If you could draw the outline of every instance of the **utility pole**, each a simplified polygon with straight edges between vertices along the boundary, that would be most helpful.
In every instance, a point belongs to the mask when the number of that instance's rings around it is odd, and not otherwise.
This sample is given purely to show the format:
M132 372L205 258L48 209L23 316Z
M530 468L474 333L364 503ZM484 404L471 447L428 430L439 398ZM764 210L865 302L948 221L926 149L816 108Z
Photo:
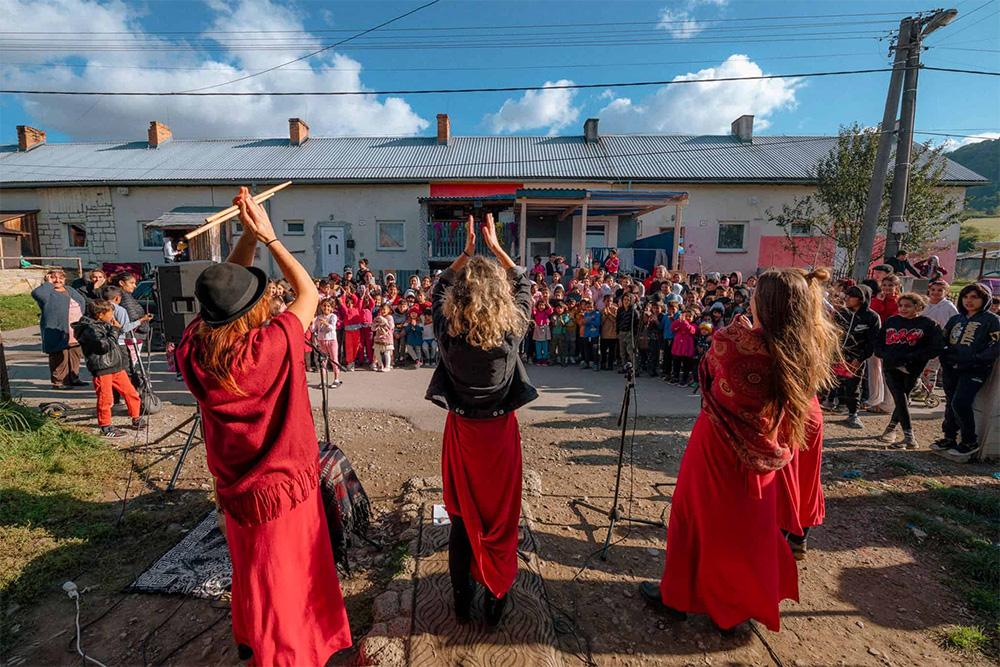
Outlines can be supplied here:
M895 46L894 63L882 121L874 171L870 186L852 276L859 281L867 277L874 242L877 231L894 130L896 114L900 98L900 89L904 87L902 109L896 144L897 150L891 196L889 223L885 256L894 255L899 247L900 235L907 229L904 216L911 159L918 75L920 60L921 40L935 30L953 21L958 13L955 9L935 10L932 14L904 18L900 24Z
M907 199L911 162L918 77L920 64L921 36L918 24L910 22L909 49L904 80L894 171L890 195L890 207L884 257L893 257L900 248L901 237L907 230L907 225L904 215Z
M858 248L852 273L852 277L859 283L867 277L881 210L882 199L891 151L895 121L899 104L905 66L909 50L909 38L912 19L908 17L900 22L896 43L890 48L890 52L894 52L894 61L880 131L874 169L868 193L862 226L860 231Z

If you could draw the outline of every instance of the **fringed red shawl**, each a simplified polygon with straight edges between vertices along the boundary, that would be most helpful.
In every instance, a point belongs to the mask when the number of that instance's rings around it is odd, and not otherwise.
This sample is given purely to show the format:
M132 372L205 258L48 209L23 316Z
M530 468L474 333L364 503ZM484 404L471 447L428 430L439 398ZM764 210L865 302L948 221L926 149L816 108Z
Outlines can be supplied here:
M194 354L197 343L192 334L201 323L198 317L188 327L176 352L179 369L201 410L209 469L217 481L217 499L227 515L241 525L257 525L279 517L309 497L318 484L319 453L305 375L303 328L296 316L286 311L248 334L239 352L233 371L234 379L247 395L239 396L224 389L200 367Z
M780 413L776 418L768 416L765 410L774 397L773 360L760 333L749 328L738 321L714 334L711 348L704 358L699 368L700 385L703 392L703 408L718 436L732 447L740 461L749 471L760 474L773 472L785 466L792 459L792 448L780 429Z

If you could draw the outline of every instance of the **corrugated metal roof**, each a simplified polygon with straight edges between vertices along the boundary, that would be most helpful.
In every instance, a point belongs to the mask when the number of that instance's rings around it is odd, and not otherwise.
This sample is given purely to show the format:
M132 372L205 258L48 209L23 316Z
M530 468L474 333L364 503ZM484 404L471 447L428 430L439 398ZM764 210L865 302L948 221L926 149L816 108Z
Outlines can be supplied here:
M288 139L172 140L152 150L145 142L128 142L44 144L28 152L18 152L16 146L0 146L0 187L66 184L133 184L265 182L292 180L298 182L422 182L444 180L529 180L691 182L813 182L812 169L835 145L837 137L756 136L751 144L730 136L644 135L604 135L595 143L586 143L581 136L543 137L509 136L453 137L449 145L439 145L433 137L393 138L311 138L301 146L291 146ZM956 185L986 183L986 179L954 162L948 161L944 180Z

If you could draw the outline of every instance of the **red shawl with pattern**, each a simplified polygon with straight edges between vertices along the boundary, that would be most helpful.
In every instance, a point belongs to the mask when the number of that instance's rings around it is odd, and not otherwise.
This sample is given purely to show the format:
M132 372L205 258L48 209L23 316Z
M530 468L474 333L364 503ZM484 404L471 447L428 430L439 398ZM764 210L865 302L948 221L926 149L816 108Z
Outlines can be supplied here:
M703 395L703 409L717 435L732 447L742 464L754 473L763 474L782 469L792 458L792 448L780 429L780 413L777 419L769 417L764 411L774 396L773 373L773 360L760 333L749 328L738 321L714 334L711 347L699 367L699 380Z

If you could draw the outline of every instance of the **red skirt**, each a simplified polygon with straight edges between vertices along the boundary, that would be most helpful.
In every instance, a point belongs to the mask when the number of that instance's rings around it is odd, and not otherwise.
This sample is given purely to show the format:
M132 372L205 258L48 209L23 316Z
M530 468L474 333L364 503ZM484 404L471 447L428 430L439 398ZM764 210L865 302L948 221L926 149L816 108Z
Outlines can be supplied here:
M233 566L231 606L234 638L237 643L252 650L251 665L300 667L306 665L324 665L332 654L352 644L351 633L336 571L321 495L317 488L311 496L280 517L255 526L242 526L231 520L226 523L227 540Z
M774 473L759 475L750 472L741 464L731 446L716 436L707 417L703 414L697 420L682 460L672 504L667 535L665 568L660 587L663 603L680 611L708 614L719 627L730 628L753 618L774 631L780 630L779 605L782 599L799 599L796 565L790 549L778 528L777 485Z
M823 437L823 416L818 399L814 398L811 412L806 431L806 448L795 450L791 462L778 472L779 484L779 528L797 535L803 535L805 528L821 525L825 517L825 500L821 482L821 472Z
M450 515L460 516L465 524L473 553L472 576L498 598L503 597L513 584L518 568L517 550L521 507L522 475L522 459L519 428L515 413L489 419L468 419L449 411L443 435L442 468L445 507Z

